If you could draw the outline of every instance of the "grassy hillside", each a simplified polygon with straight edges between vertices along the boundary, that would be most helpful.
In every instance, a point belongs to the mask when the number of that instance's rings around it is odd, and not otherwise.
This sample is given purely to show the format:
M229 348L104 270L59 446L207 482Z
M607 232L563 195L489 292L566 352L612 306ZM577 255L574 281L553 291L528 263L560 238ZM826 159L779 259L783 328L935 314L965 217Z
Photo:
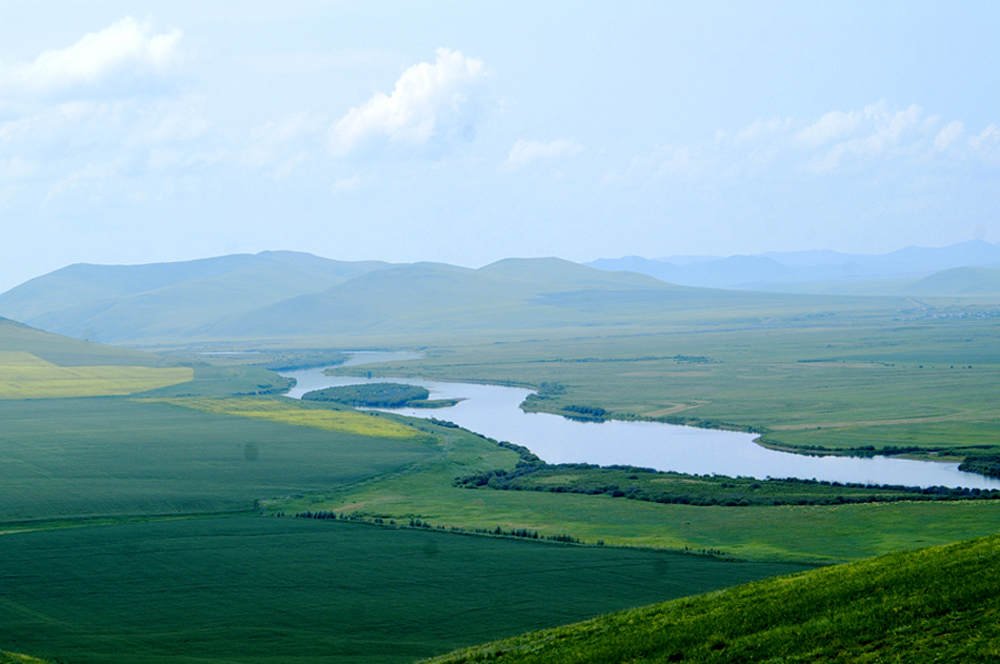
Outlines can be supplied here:
M495 662L499 664L604 664L634 662L844 662L995 662L1000 655L1000 592L1000 536L811 571L599 618L591 621L531 634L450 654L430 661L438 663Z
M437 264L417 264L369 273L314 295L298 297L225 320L204 332L220 338L248 338L325 339L349 344L360 335L377 340L394 339L396 343L454 344L477 338L495 340L539 334L589 335L627 330L639 333L708 325L758 325L762 319L798 319L806 323L819 306L825 311L866 315L907 306L905 301L829 297L818 303L816 297L728 291L676 286L642 275L602 271L556 259L505 260L477 270Z
M387 264L372 262L346 263L290 252L264 252L256 255L234 255L188 262L125 266L76 264L34 279L0 295L0 314L50 331L86 339L117 342L141 339L168 339L191 336L204 326L214 324L222 318L307 293L316 293L368 271L385 268Z
M122 395L147 391L188 382L194 377L193 369L186 367L156 367L161 358L150 354L81 341L41 331L4 319L0 319L0 399L27 399Z
M92 396L127 395L192 381L194 369L181 367L167 368L154 368L139 366L93 366L61 367L43 360L32 354L23 352L0 351L0 399L26 399Z
M119 347L87 342L43 331L12 320L0 318L0 352L12 352L29 353L48 362L64 367L124 365L153 367L160 363L161 358L157 355Z
M1000 270L996 269L969 267L960 267L936 273L909 285L905 289L908 293L931 296L968 296L997 295L1000 291Z
M287 518L234 517L136 523L0 535L0 641L7 648L73 664L175 664L180 661L207 664L323 664L404 663L479 642L591 617L595 615L803 569L789 564L743 563L658 551L557 545L347 523Z

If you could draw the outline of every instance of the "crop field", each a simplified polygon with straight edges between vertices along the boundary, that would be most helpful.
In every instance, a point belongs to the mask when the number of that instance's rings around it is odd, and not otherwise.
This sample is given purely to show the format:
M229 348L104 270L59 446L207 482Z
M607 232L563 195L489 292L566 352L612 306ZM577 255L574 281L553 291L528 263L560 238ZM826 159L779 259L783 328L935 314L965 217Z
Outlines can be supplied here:
M362 413L352 410L323 407L310 407L311 403L288 399L235 399L182 398L178 399L163 399L162 402L204 412L247 418L369 437L403 440L408 439L427 440L427 435L415 428L382 418L378 413Z
M698 551L717 550L746 559L840 562L1000 532L1000 501L966 501L941 503L907 502L844 505L700 506L626 500L604 495L526 491L471 490L454 486L454 479L492 468L513 468L519 457L513 452L462 431L417 422L445 439L445 454L426 458L404 472L333 492L319 492L293 498L261 502L266 511L287 513L324 511L403 520L415 517L436 526L491 530L498 526L505 531L525 529L547 536L564 534L592 543L663 547ZM823 496L827 489L817 485L818 495Z
M378 438L182 408L163 403L138 402L119 397L104 398L0 401L0 516L5 524L73 518L252 510L256 499L338 487L399 469L438 452L430 438Z
M194 519L43 531L0 536L0 641L9 650L72 663L261 662L407 662L487 640L574 621L620 609L711 590L805 568L789 564L743 563L657 551L559 545L287 518L234 517Z
M120 395L127 395L191 381L195 373L188 367L158 368L140 366L81 366L61 367L41 359L29 353L16 351L0 351L0 399L33 399Z

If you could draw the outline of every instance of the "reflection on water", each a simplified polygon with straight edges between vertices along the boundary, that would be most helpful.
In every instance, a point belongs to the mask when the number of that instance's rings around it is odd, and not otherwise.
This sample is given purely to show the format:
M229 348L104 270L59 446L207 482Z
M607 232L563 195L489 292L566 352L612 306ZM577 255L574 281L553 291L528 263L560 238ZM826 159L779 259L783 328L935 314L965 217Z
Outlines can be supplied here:
M286 395L297 399L306 392L331 386L390 381L422 386L431 392L431 399L464 398L454 407L439 409L398 409L391 411L410 416L449 420L465 428L495 439L524 445L548 463L589 463L603 465L622 464L695 474L784 478L789 477L844 482L917 486L939 486L1000 489L1000 481L959 471L957 464L882 457L862 458L829 456L813 457L770 450L753 443L756 435L648 422L580 422L549 414L522 412L518 406L531 392L526 389L474 384L450 383L403 378L366 378L325 376L320 368L282 374L297 378L297 386ZM401 358L379 355L367 361L392 361Z

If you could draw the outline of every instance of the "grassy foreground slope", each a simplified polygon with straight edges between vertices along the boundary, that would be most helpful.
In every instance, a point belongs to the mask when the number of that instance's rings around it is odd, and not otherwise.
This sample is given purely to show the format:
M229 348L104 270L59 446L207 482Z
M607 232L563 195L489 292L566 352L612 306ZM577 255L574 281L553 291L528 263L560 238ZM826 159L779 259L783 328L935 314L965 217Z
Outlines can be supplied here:
M440 664L495 661L499 664L606 664L632 662L837 662L996 662L1000 656L1000 538L996 536L908 553L899 554L762 581L714 593L615 614L580 623L460 651L431 661Z

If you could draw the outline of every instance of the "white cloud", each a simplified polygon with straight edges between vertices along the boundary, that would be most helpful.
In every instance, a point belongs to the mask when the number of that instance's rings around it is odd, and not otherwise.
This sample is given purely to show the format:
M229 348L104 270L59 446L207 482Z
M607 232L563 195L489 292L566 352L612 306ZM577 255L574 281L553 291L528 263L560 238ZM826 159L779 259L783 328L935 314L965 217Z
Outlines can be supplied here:
M385 142L391 147L416 148L425 146L433 140L443 140L456 135L470 137L473 130L472 123L478 111L476 88L486 75L481 59L465 57L461 52L438 48L435 64L422 63L409 67L400 76L391 95L377 93L362 106L353 108L331 128L331 150L339 157Z
M508 159L502 164L501 168L508 171L517 169L539 159L548 159L577 154L583 150L583 146L577 142L565 139L557 140L546 143L534 140L528 141L521 139L516 142L509 152Z
M978 135L970 137L968 143L973 150L984 152L1000 143L1000 131L995 124L991 124Z
M960 121L953 121L940 130L934 141L934 145L937 150L942 151L948 149L961 134L964 130L964 124Z
M827 142L850 134L862 122L862 114L857 112L846 113L839 111L831 111L823 116L815 123L799 131L794 135L793 140L798 143L807 147L819 147Z
M794 140L815 149L837 136L845 139L835 143L825 154L813 157L806 165L806 169L815 172L826 172L836 169L845 155L852 155L863 158L872 159L887 153L918 153L925 138L922 134L931 126L923 120L923 110L915 104L902 111L888 111L884 102L865 106L864 111L846 113L835 111L827 114L818 122L797 133ZM854 133L854 137L846 136Z
M734 140L737 144L754 141L775 134L791 125L791 118L787 118L783 120L779 118L773 118L766 121L758 119L752 124L738 132ZM725 132L716 131L716 143L720 143L725 134Z
M130 16L98 32L87 34L74 44L66 48L42 52L33 62L0 64L0 89L24 91L35 93L49 93L100 85L118 77L158 75L164 74L179 58L178 44L183 34L178 30L154 35L148 23L139 24Z

